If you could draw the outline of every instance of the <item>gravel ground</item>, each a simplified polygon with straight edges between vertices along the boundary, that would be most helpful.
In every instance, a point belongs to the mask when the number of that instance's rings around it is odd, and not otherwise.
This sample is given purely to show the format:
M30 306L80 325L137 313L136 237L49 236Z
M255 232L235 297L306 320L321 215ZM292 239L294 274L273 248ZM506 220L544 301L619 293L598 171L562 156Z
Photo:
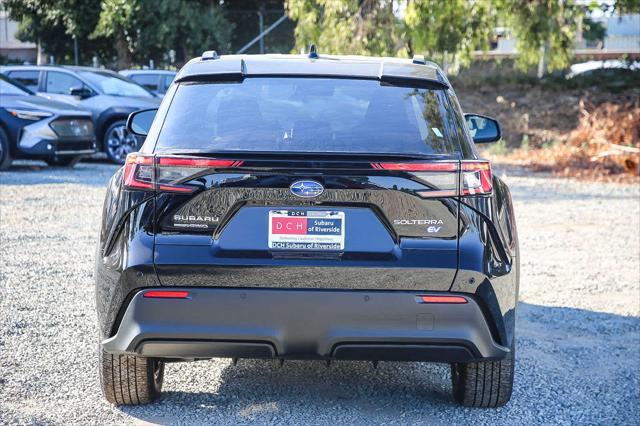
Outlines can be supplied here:
M288 362L280 369L274 362L241 360L236 367L226 360L169 365L166 372L164 397L151 406L113 408L100 395L96 365L96 326L92 275L94 246L105 183L116 168L96 163L82 164L73 170L38 168L30 162L0 176L0 423L231 423L360 424L364 423L561 424L637 424L640 418L640 188L636 185L584 183L510 171L506 178L513 192L521 240L522 264L521 302L518 314L518 346L515 389L511 403L498 410L461 409L451 399L448 366L412 363L381 363L376 371L368 362L338 362L328 368L320 362Z

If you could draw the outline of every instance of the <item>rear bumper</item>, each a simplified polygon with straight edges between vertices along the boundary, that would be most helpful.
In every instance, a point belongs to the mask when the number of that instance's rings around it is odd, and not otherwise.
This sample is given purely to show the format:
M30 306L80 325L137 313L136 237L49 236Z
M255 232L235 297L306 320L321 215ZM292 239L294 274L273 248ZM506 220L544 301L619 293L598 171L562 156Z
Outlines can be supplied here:
M393 291L343 291L211 288L172 288L171 290L188 290L189 299L163 299L147 298L139 291L130 301L114 336L102 342L102 346L108 353L125 353L171 359L193 359L223 357L240 358L334 359L458 362L504 358L510 350L494 342L485 317L477 303L467 296L468 304L421 304L415 292Z

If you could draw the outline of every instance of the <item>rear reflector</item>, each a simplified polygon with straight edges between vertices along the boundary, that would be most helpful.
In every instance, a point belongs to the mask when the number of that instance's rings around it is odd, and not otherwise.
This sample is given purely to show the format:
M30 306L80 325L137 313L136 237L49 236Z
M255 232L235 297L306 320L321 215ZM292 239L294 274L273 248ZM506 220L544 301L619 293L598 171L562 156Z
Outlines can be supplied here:
M199 157L157 156L149 156L136 153L132 153L127 156L124 173L124 187L131 190L139 190L188 193L195 191L198 187L189 182L193 178L200 173L209 169L218 168L222 169L240 167L244 162L237 160L214 159Z
M143 293L143 298L163 298L182 299L186 299L190 296L188 291L176 291L154 290L150 290Z
M424 295L419 297L422 303L450 304L463 304L468 302L466 298L461 296L436 296Z

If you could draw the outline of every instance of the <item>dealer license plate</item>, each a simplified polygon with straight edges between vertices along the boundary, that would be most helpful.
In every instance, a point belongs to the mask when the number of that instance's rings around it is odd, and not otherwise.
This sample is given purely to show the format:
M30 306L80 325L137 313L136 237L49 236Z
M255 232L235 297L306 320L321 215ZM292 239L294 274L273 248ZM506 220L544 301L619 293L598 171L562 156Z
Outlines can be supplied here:
M335 250L344 250L345 232L345 215L342 211L290 210L270 210L269 215L268 244L270 249L295 250L316 250L320 251Z

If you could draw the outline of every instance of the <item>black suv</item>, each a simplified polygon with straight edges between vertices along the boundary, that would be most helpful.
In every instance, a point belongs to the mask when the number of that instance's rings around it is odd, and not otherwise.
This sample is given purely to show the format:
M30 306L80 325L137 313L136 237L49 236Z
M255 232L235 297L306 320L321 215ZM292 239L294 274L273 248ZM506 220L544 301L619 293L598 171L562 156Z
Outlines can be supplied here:
M217 358L248 358L438 362L451 363L454 399L465 406L498 407L510 400L514 370L514 331L519 279L518 241L509 189L491 170L489 162L479 159L474 142L491 142L501 138L497 122L487 117L463 114L449 82L437 66L418 57L413 60L307 55L219 56L212 51L184 65L157 111L140 111L129 116L129 131L147 137L139 153L130 154L125 165L111 179L105 201L96 262L96 297L101 334L100 357L102 388L107 399L114 404L145 404L159 396L166 362Z

